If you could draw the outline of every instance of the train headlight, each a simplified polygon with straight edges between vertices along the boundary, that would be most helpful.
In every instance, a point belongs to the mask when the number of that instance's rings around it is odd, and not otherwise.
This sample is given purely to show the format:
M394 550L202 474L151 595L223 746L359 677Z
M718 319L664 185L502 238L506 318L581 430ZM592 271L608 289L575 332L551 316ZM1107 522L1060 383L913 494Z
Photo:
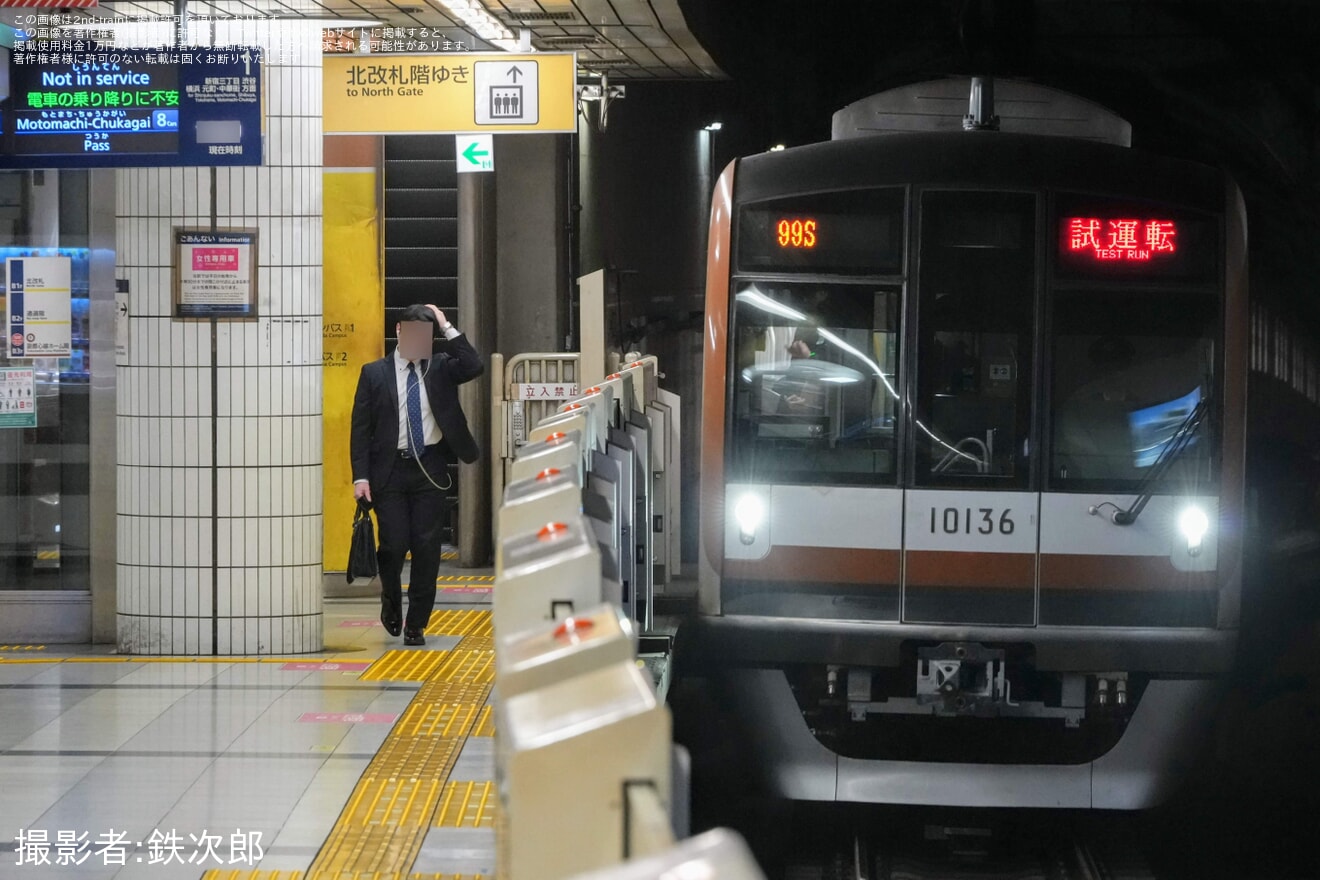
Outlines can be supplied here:
M1182 511L1178 520L1178 528L1187 541L1188 554L1193 556L1198 555L1201 549L1203 539L1209 528L1209 521L1207 515L1199 506L1191 505Z
M739 497L734 507L734 517L739 529L740 539L745 544L752 544L755 540L757 529L762 525L765 515L765 506L761 496L748 492Z

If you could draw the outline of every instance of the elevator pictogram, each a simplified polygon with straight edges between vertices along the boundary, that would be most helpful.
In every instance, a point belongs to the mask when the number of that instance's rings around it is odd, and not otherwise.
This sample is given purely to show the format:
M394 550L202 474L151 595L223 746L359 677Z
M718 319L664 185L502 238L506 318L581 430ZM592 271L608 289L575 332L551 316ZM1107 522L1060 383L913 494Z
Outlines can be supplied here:
M539 70L537 61L491 61L474 63L475 107L475 122L480 125L531 125L539 122Z

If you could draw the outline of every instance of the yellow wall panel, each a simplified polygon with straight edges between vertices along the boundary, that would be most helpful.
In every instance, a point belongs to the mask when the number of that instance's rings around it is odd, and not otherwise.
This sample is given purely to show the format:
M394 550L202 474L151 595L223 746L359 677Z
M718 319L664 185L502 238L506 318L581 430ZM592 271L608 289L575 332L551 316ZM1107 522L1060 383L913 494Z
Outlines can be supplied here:
M356 169L349 171L326 171L323 175L324 206L323 347L324 537L323 564L325 571L345 571L354 509L349 444L352 403L361 366L384 355L384 298L377 191L379 174L374 170Z

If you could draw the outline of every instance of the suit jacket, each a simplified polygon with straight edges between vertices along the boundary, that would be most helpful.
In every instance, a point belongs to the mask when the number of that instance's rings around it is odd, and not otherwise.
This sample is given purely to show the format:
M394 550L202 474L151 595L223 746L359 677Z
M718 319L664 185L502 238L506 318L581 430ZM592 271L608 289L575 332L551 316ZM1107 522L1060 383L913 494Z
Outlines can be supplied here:
M399 402L393 352L385 357L363 366L357 386L351 419L350 449L353 480L367 479L374 489L384 486L396 461L399 437ZM449 342L451 353L434 355L423 381L434 418L443 435L440 447L447 461L453 462L456 456L466 463L478 460L479 451L458 401L457 386L476 378L485 371L478 354L464 335L460 334Z

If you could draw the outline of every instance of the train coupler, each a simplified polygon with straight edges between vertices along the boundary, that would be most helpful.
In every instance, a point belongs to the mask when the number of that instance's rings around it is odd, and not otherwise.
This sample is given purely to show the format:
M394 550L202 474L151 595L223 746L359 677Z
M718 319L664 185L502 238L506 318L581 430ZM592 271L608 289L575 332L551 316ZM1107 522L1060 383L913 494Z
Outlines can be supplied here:
M1022 669L1014 676L1007 650L970 642L946 642L938 645L917 648L915 684L909 696L901 693L874 693L874 681L871 669L831 667L829 695L833 697L846 687L847 707L851 721L861 722L873 715L931 715L943 717L1022 718L1061 719L1067 727L1077 727L1087 714L1087 679L1083 674L1063 674L1058 677L1058 690L1048 704L1039 698L1030 698L1019 688L1015 699L1015 680L1021 677Z
M932 706L941 714L970 715L984 714L996 707L1013 705L1010 694L1011 686L1006 679L1006 660L1004 650L986 647L980 644L959 642L918 649L916 700L919 705Z

